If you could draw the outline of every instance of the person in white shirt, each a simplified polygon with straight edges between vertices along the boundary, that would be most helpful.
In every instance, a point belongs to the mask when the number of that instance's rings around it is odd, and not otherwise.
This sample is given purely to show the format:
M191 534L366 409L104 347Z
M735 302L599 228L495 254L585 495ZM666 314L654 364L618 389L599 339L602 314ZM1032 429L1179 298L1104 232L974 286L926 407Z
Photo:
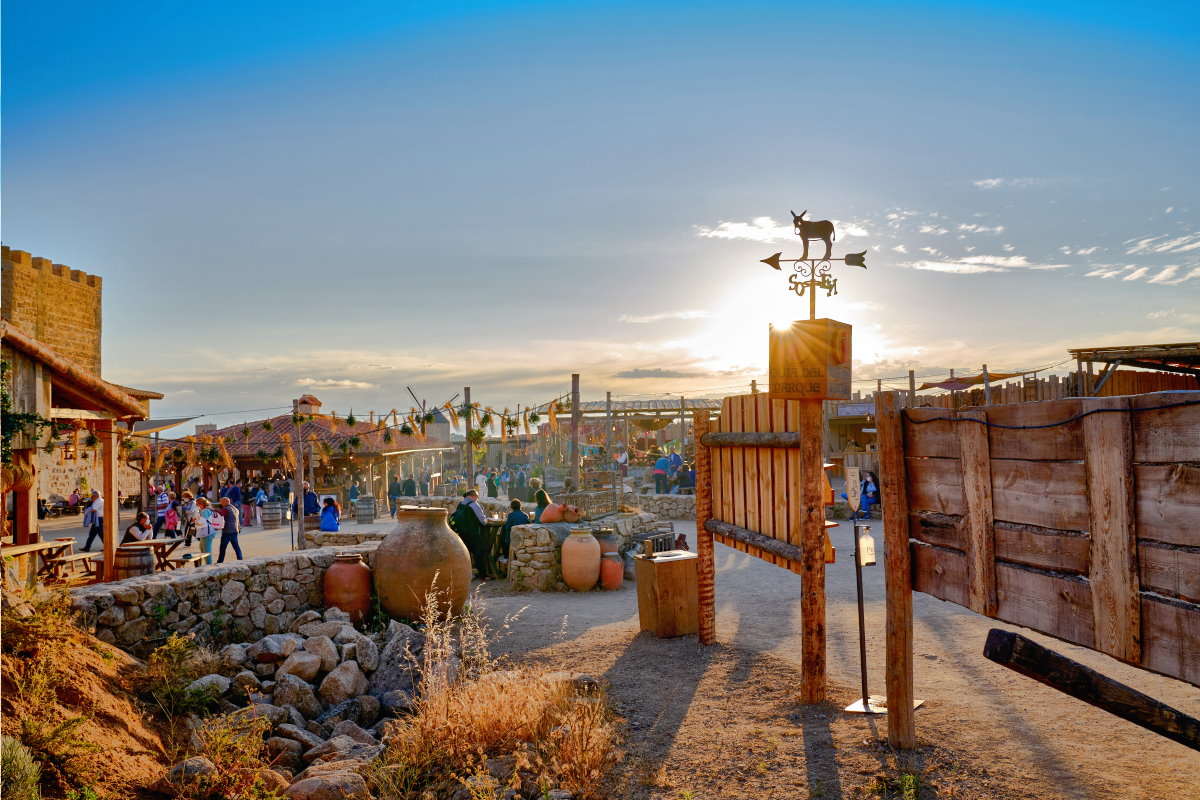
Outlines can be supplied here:
M153 527L153 538L157 538L159 533L166 521L166 513L171 501L165 482L159 487L161 491L155 497L156 515Z
M103 548L104 500L98 491L92 490L91 495L91 502L84 514L84 524L90 525L88 537L82 552L90 552L90 547L94 538L99 537L102 550Z

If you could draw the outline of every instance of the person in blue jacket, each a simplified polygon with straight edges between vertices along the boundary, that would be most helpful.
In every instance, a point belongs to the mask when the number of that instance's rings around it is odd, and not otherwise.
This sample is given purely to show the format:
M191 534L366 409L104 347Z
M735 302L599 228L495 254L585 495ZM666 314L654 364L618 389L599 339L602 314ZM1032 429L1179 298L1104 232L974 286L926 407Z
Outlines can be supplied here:
M331 497L325 498L323 507L321 511L320 530L327 532L337 532L340 528L340 509L335 499Z

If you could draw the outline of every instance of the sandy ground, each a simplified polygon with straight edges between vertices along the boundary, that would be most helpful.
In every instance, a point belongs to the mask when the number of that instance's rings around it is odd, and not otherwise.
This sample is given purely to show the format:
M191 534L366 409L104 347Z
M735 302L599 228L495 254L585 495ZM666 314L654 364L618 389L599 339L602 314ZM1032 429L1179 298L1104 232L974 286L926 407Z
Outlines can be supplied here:
M634 586L610 593L512 593L503 582L481 585L481 604L498 629L506 616L520 612L518 620L504 631L497 649L516 659L587 672L607 679L614 704L627 721L628 742L613 795L658 800L717 798L851 798L884 796L881 781L902 766L922 775L920 798L1045 798L1049 800L1200 800L1200 754L993 664L982 657L983 642L990 627L1012 628L1184 712L1200 717L1200 688L1130 667L1099 654L991 620L922 594L914 595L916 695L927 703L917 714L918 751L900 759L887 749L885 720L842 713L840 709L857 698L859 672L851 526L847 522L832 531L839 561L827 570L830 704L807 708L794 702L800 664L799 577L717 544L717 646L702 648L693 636L661 641L639 631ZM880 565L864 569L871 693L883 694L884 625L882 528L873 522ZM290 529L249 529L239 537L246 557L290 551ZM43 538L76 534L81 547L86 536L75 517L43 521ZM675 528L694 541L694 521L679 520Z

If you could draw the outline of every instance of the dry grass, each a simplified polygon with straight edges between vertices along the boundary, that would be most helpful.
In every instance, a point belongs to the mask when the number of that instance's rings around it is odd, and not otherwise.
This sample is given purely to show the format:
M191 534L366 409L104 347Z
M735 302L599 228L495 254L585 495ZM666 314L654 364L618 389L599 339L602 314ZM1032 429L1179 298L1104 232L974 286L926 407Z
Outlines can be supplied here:
M266 800L279 797L277 791L266 784L259 773L270 766L264 754L264 740L271 727L268 718L254 714L252 710L244 709L238 712L215 716L205 720L195 732L194 740L198 746L193 754L206 757L217 767L215 773L196 777L184 782L178 788L178 796L186 800L202 800L213 797L234 798L241 800Z
M497 798L510 788L530 799L548 788L562 787L581 800L598 799L605 776L618 759L616 722L601 691L593 691L580 696L570 682L530 671L507 669L489 653L492 641L514 621L507 618L498 632L490 631L481 615L468 611L456 621L438 613L432 599L426 606L426 642L420 658L424 683L416 710L389 739L383 756L367 769L368 778L381 797L419 799L467 786L474 800Z

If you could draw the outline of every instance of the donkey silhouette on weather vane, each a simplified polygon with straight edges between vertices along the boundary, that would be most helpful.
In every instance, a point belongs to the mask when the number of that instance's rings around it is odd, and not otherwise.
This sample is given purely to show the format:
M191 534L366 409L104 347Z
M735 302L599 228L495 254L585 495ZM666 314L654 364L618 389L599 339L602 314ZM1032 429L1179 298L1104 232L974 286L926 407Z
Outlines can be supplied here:
M809 241L816 239L823 240L827 248L822 260L828 260L831 256L832 241L836 239L833 223L828 220L822 220L816 221L803 219L808 210L806 210L797 215L792 211L795 233L802 238L804 248L802 260L808 259L809 247Z

